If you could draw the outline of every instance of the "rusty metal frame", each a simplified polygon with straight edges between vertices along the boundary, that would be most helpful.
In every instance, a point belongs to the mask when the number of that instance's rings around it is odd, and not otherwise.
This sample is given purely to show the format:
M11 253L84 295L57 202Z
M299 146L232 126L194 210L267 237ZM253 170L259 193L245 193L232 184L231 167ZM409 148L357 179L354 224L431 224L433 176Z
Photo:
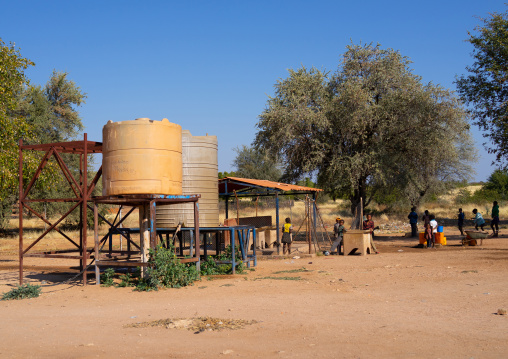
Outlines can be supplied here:
M86 286L87 278L87 262L91 257L93 250L87 249L87 215L88 203L91 199L91 194L102 174L102 166L89 184L88 177L88 154L102 153L102 142L87 141L87 136L85 132L83 141L76 141L31 145L23 145L23 141L19 140L19 284L23 285L23 257L63 258L80 260L80 267L83 271L82 283ZM53 155L64 176L75 195L73 198L29 199L30 191ZM34 253L28 253L31 249L53 230L59 233L76 247L78 255L64 254L72 252L68 250ZM26 209L50 226L43 234L25 248L23 238L23 212ZM29 205L32 202L74 202L70 209L55 222L51 223ZM23 183L23 151L41 151L45 152L38 167L25 189ZM80 233L79 244L62 231L58 226L66 217L78 207L80 212L79 233ZM79 179L75 178L63 159L61 153L75 154L80 156L80 168Z
M157 203L169 204L186 203L190 202L194 204L194 230L196 234L194 256L190 258L180 258L181 263L195 262L199 273L200 268L199 213L199 194L193 195L182 195L178 196L168 195L158 195L147 194L143 195L103 196L93 198L94 224L94 249L96 284L100 284L100 266L135 267L144 267L148 263L141 260L109 260L105 260L101 258L101 244L103 245L111 231L115 231L122 235L121 231L116 231L117 226L122 222L116 223L116 217L113 223L107 222L110 226L108 234L99 240L98 229L98 220L99 216L98 209L98 204L122 205L134 207L149 206L149 224L148 228L150 235L149 244L149 248L155 249L157 245L156 210ZM121 254L132 254L131 250ZM131 241L129 237L127 241Z

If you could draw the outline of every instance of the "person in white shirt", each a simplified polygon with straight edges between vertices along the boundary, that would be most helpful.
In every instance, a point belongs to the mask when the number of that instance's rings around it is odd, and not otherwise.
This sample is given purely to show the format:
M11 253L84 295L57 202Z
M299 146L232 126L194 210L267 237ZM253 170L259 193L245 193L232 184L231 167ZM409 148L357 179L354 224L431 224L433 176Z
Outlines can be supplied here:
M430 240L427 244L427 248L434 247L435 247L435 239L437 231L438 224L436 220L434 214L430 215L430 225L432 229L432 233L431 242Z

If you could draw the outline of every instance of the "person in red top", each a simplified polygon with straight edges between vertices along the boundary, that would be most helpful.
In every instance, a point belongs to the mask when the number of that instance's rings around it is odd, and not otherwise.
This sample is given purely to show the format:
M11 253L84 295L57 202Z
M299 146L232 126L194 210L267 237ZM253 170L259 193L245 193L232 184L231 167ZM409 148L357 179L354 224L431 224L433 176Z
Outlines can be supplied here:
M374 231L376 228L373 220L372 219L372 215L368 214L365 221L363 221L363 230L369 230L371 235L370 242L373 251L377 254L379 253L373 241L374 235Z
M375 228L374 221L373 222L372 217L369 213L366 217L366 219L363 223L363 229L365 230L369 230L372 234L373 238L374 237L374 233L373 232Z

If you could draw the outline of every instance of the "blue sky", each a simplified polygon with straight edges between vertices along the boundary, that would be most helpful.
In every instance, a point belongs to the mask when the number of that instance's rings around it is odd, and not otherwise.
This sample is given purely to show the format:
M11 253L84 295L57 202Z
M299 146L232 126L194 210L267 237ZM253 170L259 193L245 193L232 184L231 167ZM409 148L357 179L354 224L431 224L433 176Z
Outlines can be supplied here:
M485 17L490 12L505 10L504 1L433 1L421 2L399 1L184 1L1 1L0 37L7 43L14 42L23 55L37 64L26 73L33 83L44 85L54 69L68 72L70 77L88 96L86 103L79 109L89 140L102 141L102 128L109 120L120 121L146 117L156 120L166 118L197 135L217 135L219 143L219 171L231 171L235 147L252 143L256 132L256 124L277 79L288 77L287 69L303 66L335 71L346 46L351 43L380 43L382 47L396 49L413 61L413 70L427 82L432 82L454 90L454 76L465 73L465 67L472 63L472 46L464 40L480 21L475 16ZM494 169L490 164L494 159L481 148L482 138L476 127L472 129L482 156L476 167L476 181L485 180Z

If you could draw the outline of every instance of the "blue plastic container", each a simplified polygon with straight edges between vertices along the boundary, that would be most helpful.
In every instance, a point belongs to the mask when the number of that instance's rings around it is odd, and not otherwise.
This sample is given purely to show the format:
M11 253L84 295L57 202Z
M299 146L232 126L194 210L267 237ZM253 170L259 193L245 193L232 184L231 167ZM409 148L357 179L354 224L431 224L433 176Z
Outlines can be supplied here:
M439 233L443 233L444 228L442 227L444 226L438 226L437 229L438 234Z

